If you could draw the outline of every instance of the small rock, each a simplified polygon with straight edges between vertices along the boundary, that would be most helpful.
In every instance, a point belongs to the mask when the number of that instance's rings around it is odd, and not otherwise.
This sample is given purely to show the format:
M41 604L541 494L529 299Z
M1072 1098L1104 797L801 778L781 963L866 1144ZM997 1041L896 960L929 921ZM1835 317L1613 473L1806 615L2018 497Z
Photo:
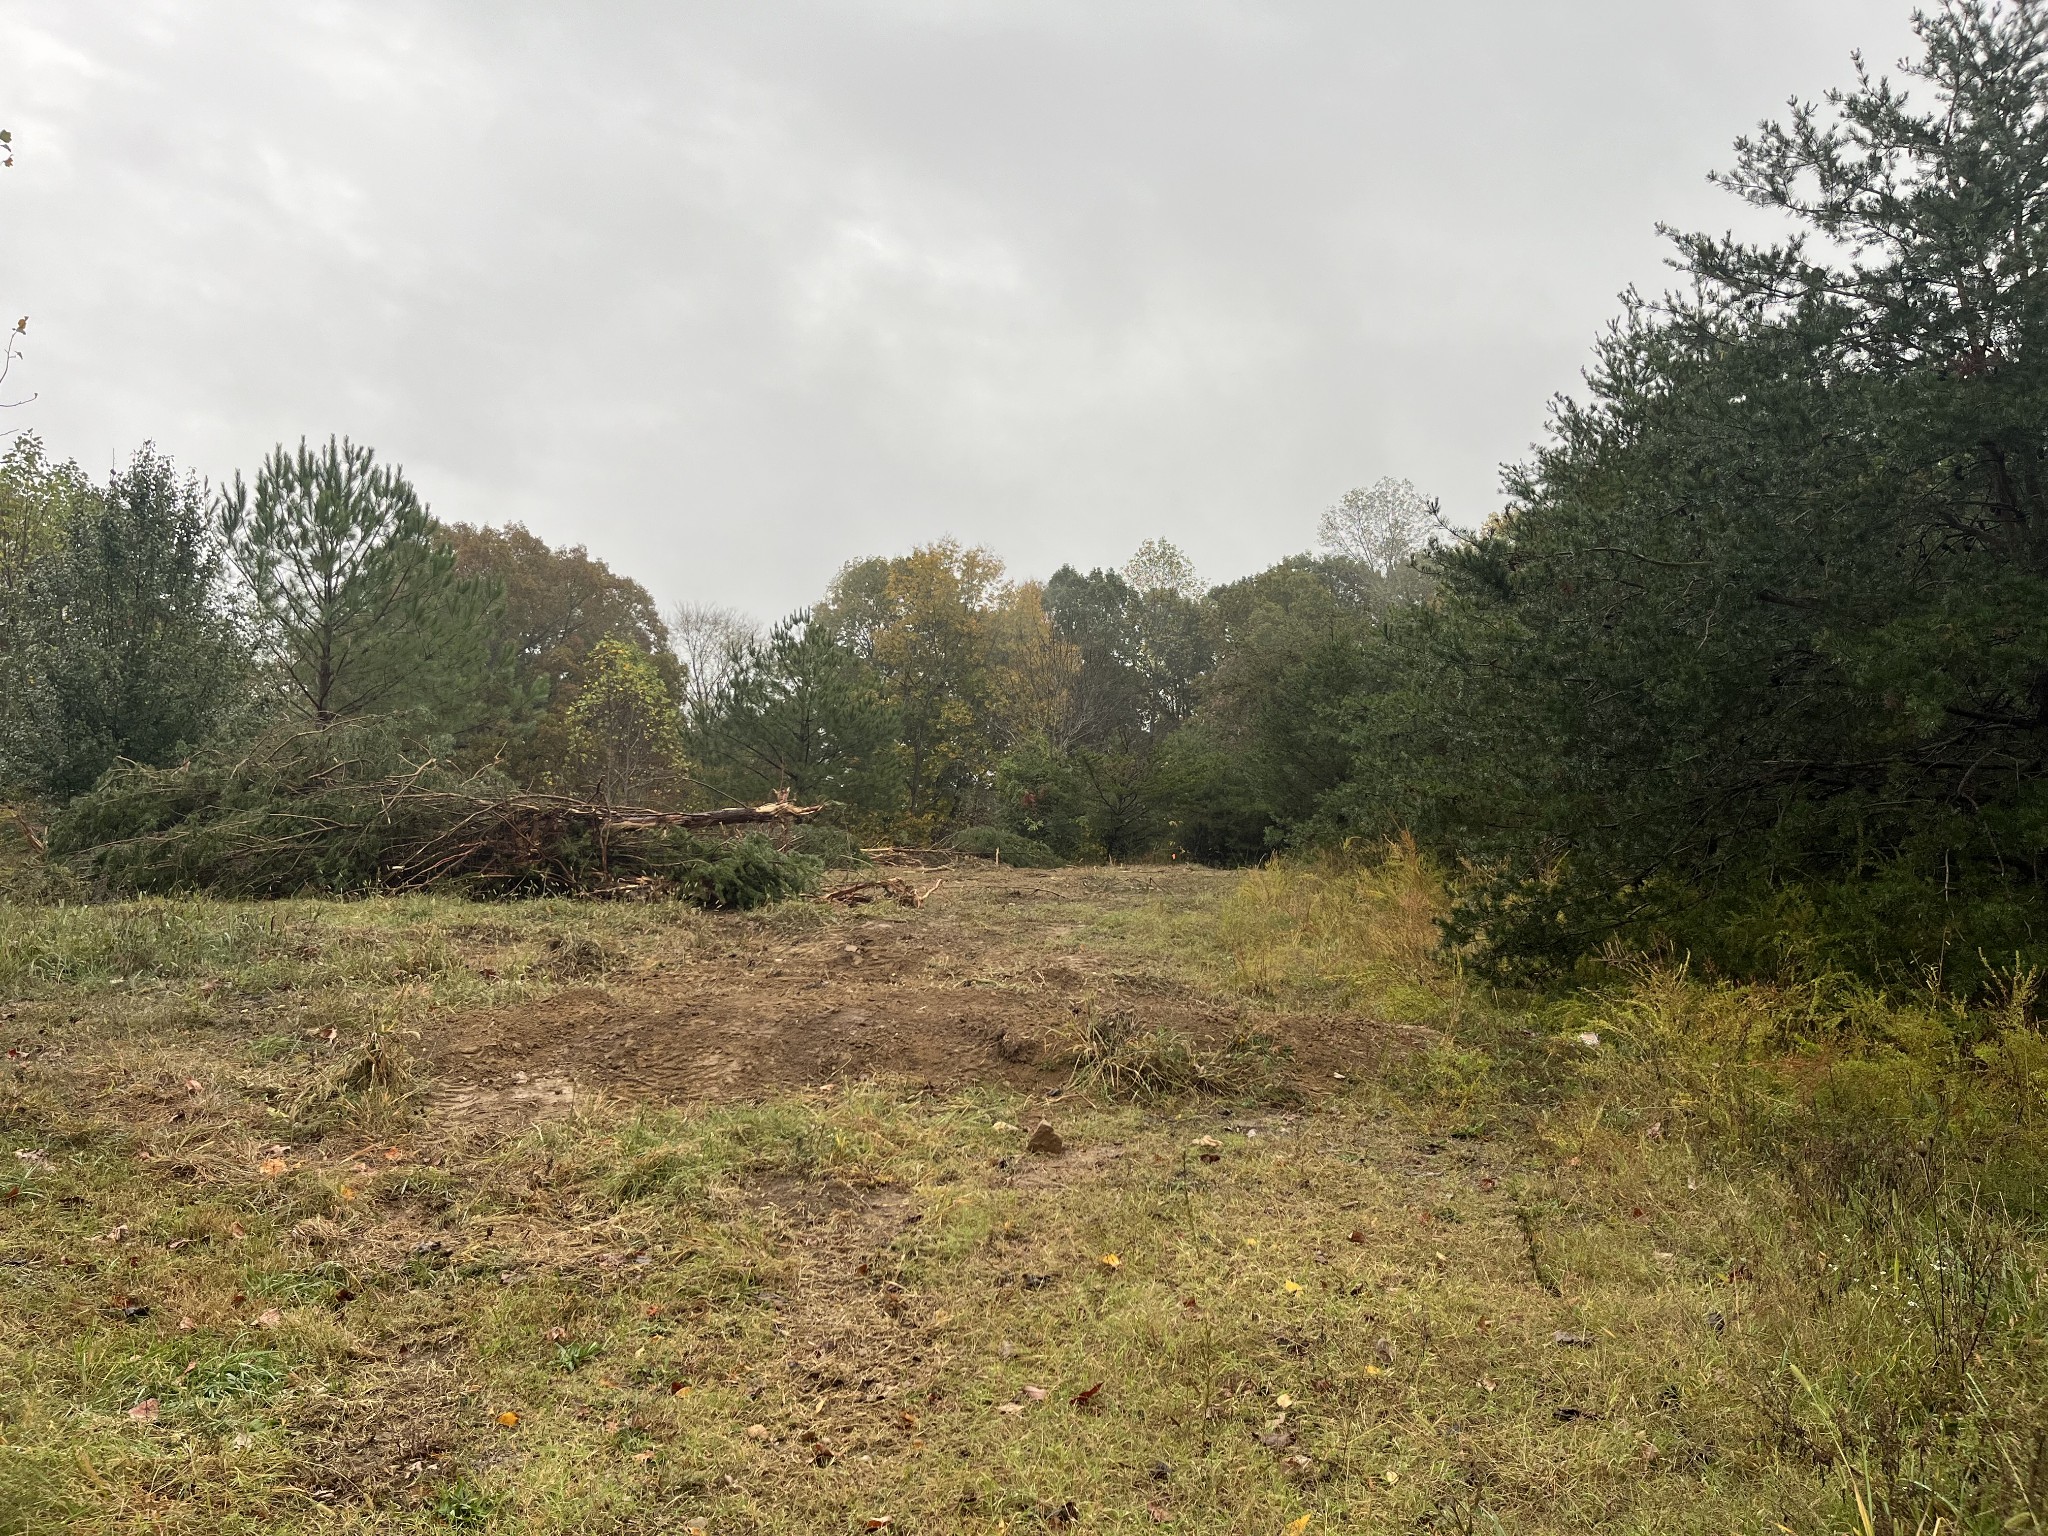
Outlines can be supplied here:
M1057 1155L1065 1151L1065 1142L1049 1121L1041 1120L1030 1135L1025 1148L1030 1153L1041 1155Z

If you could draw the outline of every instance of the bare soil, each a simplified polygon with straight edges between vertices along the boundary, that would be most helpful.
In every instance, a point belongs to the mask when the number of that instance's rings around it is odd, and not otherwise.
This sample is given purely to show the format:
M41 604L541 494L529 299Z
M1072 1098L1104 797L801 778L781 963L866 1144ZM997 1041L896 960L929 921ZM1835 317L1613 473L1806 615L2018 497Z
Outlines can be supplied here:
M1062 1038L1088 1010L1117 1009L1140 1030L1167 1028L1212 1047L1248 1030L1273 1038L1293 1087L1310 1094L1362 1072L1424 1033L1351 1014L1276 1011L1218 997L1211 916L1231 877L1213 871L1178 867L1039 871L970 867L948 871L921 909L889 904L777 924L718 919L630 968L607 969L603 956L566 956L565 966L595 977L538 1003L485 1011L458 1020L435 1046L445 1113L531 1118L566 1109L582 1091L684 1103L748 1100L849 1080L898 1080L945 1093L985 1083L1032 1091L1055 1089L1068 1078ZM1138 922L1104 934L1104 914Z

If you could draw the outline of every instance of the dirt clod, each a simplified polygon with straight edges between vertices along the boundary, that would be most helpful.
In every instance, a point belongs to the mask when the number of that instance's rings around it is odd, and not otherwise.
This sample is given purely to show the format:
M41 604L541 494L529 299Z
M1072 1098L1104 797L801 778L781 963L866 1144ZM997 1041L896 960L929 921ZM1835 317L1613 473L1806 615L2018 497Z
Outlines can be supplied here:
M1041 1120L1034 1129L1026 1143L1026 1150L1033 1154L1047 1156L1058 1155L1065 1151L1065 1141L1050 1122Z

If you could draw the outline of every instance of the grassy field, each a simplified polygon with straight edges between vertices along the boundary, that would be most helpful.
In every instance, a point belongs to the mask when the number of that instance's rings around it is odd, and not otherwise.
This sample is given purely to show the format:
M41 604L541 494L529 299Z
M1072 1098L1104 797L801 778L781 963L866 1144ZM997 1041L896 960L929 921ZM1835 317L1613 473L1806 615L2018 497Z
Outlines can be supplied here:
M750 916L560 902L496 908L428 898L360 903L0 905L0 1531L97 1533L1031 1531L2029 1531L2048 1502L2048 1392L2039 1210L2048 1063L2025 976L1994 1007L1865 997L1842 985L1769 992L1624 966L1548 1000L1493 995L1435 956L1431 877L1400 852L1380 866L1306 865L1235 875L1190 870L956 871L923 909L791 907ZM696 1084L686 1051L659 1092L636 1079L632 1051L747 1026L750 1058L785 1052L813 1012L852 1042L832 1071L800 1053ZM508 1039L562 1051L563 1102L543 1102ZM571 1020L622 1030L577 1057ZM1058 1127L1062 1153L1024 1152L1040 1118Z

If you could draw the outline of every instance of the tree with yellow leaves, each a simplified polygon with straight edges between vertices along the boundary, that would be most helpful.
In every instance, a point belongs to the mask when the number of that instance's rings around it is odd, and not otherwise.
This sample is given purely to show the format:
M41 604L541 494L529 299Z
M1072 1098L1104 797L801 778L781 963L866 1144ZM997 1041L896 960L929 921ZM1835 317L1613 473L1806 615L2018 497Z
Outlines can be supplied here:
M646 798L680 774L684 760L678 708L652 659L623 640L608 637L589 652L582 689L568 715L575 752L599 798L608 803L624 803Z

